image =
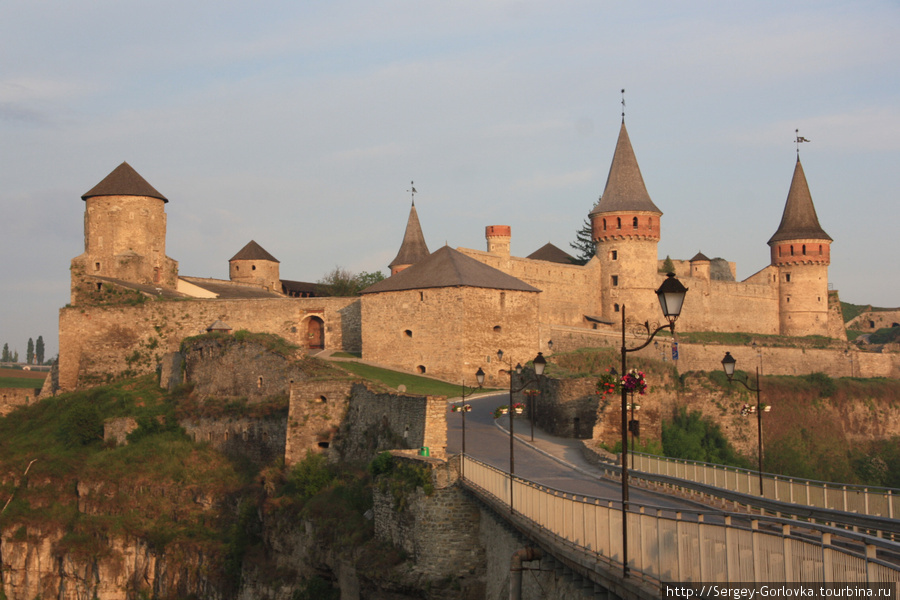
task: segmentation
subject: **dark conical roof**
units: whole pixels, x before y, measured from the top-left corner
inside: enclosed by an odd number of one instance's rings
[[[431,254],[428,249],[422,232],[414,203],[413,203],[410,210],[408,221],[401,246],[397,255],[389,265],[392,270],[395,266],[406,265],[413,265]]]
[[[242,260],[264,260],[279,263],[281,262],[264,249],[257,243],[253,240],[252,240],[242,248],[237,254],[232,257],[229,261]]]
[[[622,122],[614,155],[605,188],[598,203],[590,213],[592,215],[601,213],[627,211],[627,212],[640,211],[654,212],[661,215],[662,213],[651,200],[644,183],[624,122]]]
[[[695,256],[690,259],[690,262],[696,262],[703,261],[710,262],[710,259],[705,255],[702,252],[698,251],[698,252]]]
[[[833,240],[820,226],[802,165],[798,157],[780,225],[767,244],[771,244],[781,241],[797,239]]]
[[[534,260],[539,260],[563,264],[577,264],[578,261],[573,257],[551,243],[549,242],[525,258]]]
[[[151,185],[126,162],[123,162],[99,183],[83,195],[81,199],[86,200],[91,197],[102,196],[142,196],[160,199],[167,203],[168,199],[159,192]]]
[[[363,290],[362,294],[393,291],[448,287],[470,287],[538,292],[541,291],[516,278],[467,256],[445,245],[427,257],[406,269]]]

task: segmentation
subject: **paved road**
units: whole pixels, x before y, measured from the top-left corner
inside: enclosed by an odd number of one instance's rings
[[[616,501],[621,501],[621,483],[604,479],[599,470],[588,463],[583,457],[580,448],[582,441],[552,436],[535,427],[534,442],[530,442],[531,432],[530,423],[527,418],[520,416],[513,421],[516,440],[514,451],[516,475],[560,490]],[[467,399],[473,410],[466,415],[466,454],[509,473],[510,448],[508,429],[509,417],[493,418],[494,408],[510,402],[508,392]],[[708,507],[686,500],[630,487],[630,504],[642,504],[673,509],[711,511]],[[448,454],[461,453],[462,443],[462,417],[460,413],[448,413]],[[556,460],[547,457],[544,453],[552,455]]]

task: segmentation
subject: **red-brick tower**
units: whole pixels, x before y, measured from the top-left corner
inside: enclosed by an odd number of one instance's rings
[[[604,317],[612,321],[618,320],[621,307],[624,303],[628,308],[627,315],[640,319],[659,320],[659,309],[654,291],[658,287],[657,246],[660,236],[660,218],[662,213],[651,200],[646,188],[623,120],[605,188],[599,202],[589,215],[592,223],[593,238],[597,245],[596,254],[602,265],[601,303]]]
[[[771,264],[778,269],[780,312],[780,328],[783,335],[803,336],[808,335],[828,335],[828,266],[830,262],[830,244],[833,240],[820,226],[802,165],[798,157],[780,225],[768,243],[771,249]]]

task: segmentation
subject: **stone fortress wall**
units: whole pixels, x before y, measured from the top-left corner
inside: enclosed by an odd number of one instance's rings
[[[203,333],[217,320],[225,321],[234,331],[244,329],[256,332],[274,333],[299,346],[306,346],[306,319],[320,317],[325,323],[325,347],[357,351],[361,348],[359,298],[272,298],[261,299],[148,300],[136,306],[121,305],[99,306],[73,306],[60,309],[60,342],[59,385],[61,390],[68,391],[77,387],[102,383],[124,373],[137,375],[155,372],[166,354],[177,352],[183,339]]]
[[[4,416],[19,406],[26,406],[37,400],[41,393],[41,387],[33,388],[0,388],[0,417]],[[39,384],[39,379],[34,381]]]

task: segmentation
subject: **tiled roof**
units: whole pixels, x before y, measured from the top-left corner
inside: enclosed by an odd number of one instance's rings
[[[293,293],[305,293],[314,296],[318,296],[322,295],[322,285],[317,283],[295,281],[282,279],[281,281],[283,293],[290,295]]]
[[[695,256],[690,259],[690,262],[694,262],[703,261],[710,262],[710,259],[705,255],[701,252],[698,251],[698,252]]]
[[[161,194],[130,166],[127,162],[123,162],[99,183],[83,195],[81,199],[86,200],[91,197],[102,196],[142,196],[160,199],[167,203],[168,199]]]
[[[605,188],[598,203],[590,214],[627,211],[628,212],[640,211],[653,212],[661,215],[662,213],[651,200],[644,183],[624,122],[621,126],[618,140]]]
[[[467,256],[448,246],[444,246],[412,266],[394,275],[363,290],[361,294],[418,289],[449,287],[471,287],[538,292],[541,291],[516,278]]]
[[[427,247],[421,228],[414,202],[411,207],[405,232],[404,237],[397,255],[388,266],[392,269],[396,266],[403,265],[412,265],[427,257],[430,253]]]
[[[803,168],[798,157],[780,225],[775,233],[767,243],[771,244],[781,241],[799,239],[833,240],[820,226]]]
[[[240,260],[264,260],[278,263],[279,261],[257,243],[252,240],[242,248],[237,254],[232,257],[229,261]]]
[[[548,243],[543,246],[531,254],[527,256],[528,259],[537,260],[563,264],[578,264],[576,259],[551,243]]]

